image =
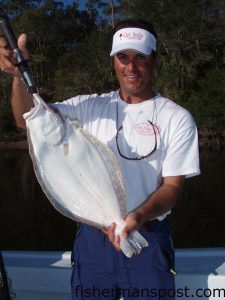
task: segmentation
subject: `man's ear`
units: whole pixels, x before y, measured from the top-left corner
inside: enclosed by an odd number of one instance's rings
[[[111,62],[111,68],[115,69],[114,68],[114,56],[112,56],[111,58],[110,56]]]
[[[114,61],[114,56],[112,56],[111,59],[111,64],[110,62],[111,68],[111,74],[114,75],[115,75]]]

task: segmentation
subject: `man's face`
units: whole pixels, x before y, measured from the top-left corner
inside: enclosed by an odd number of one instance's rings
[[[152,55],[144,55],[139,53],[135,51],[126,50],[119,53],[114,56],[114,66],[117,77],[119,81],[121,90],[123,97],[132,97],[132,96],[141,98],[145,100],[149,99],[152,95],[152,78],[154,62],[154,59]]]

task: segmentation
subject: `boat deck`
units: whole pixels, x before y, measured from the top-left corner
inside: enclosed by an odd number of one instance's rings
[[[3,251],[3,256],[11,287],[11,291],[16,294],[16,300],[71,300],[70,289],[70,279],[71,273],[70,252],[37,252]],[[206,248],[202,249],[182,249],[176,250],[176,291],[177,299],[184,299],[191,298],[195,300],[199,299],[203,300],[210,299],[217,300],[225,299],[225,248]]]

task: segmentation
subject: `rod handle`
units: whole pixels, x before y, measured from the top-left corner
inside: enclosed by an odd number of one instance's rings
[[[28,90],[29,94],[38,93],[38,89],[35,82],[30,69],[28,65],[26,60],[25,60],[21,51],[18,46],[16,37],[10,24],[8,17],[5,15],[1,17],[0,18],[0,26],[8,42],[10,47],[16,55],[17,61],[18,61],[18,65],[17,65],[22,75],[24,83],[27,85]]]

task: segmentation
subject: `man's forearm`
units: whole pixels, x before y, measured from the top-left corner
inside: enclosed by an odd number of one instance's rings
[[[165,179],[163,183],[159,189],[147,198],[143,205],[142,205],[134,211],[138,213],[142,222],[143,223],[149,220],[154,219],[167,212],[174,207],[176,203],[180,196],[182,189],[184,180],[184,176],[179,176],[175,178],[172,178],[172,180]]]
[[[142,205],[134,210],[128,214],[125,220],[126,221],[126,225],[123,230],[122,234],[124,238],[128,237],[130,233],[141,228],[144,223],[150,220],[158,217],[169,211],[176,203],[181,193],[185,177],[186,176],[171,176],[169,177],[164,177],[162,184],[154,193],[150,195]],[[115,235],[115,225],[113,228],[112,224],[108,229],[107,233],[115,248],[118,250],[120,249],[120,245],[118,240]]]
[[[24,113],[29,111],[33,106],[33,102],[32,97],[27,91],[26,87],[21,81],[19,77],[14,77],[12,88],[11,104],[13,113],[16,123],[17,126],[21,128],[25,128],[25,122],[23,118]]]

